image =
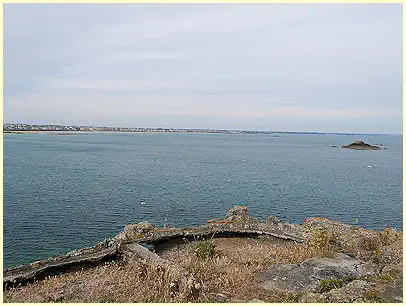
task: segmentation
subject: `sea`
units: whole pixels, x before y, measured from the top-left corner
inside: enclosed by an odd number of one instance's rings
[[[59,135],[55,133],[4,134],[3,254],[5,268],[63,254],[74,249],[92,246],[119,233],[126,224],[147,220],[157,226],[169,225],[178,227],[204,224],[208,219],[225,217],[228,209],[236,205],[247,205],[250,214],[264,220],[271,214],[292,223],[303,223],[305,218],[314,216],[325,217],[374,230],[381,230],[386,226],[402,229],[402,135],[276,134],[272,135],[181,133],[78,133],[70,135]],[[380,144],[389,149],[380,151],[362,151],[332,147],[351,143],[356,139],[372,144]]]

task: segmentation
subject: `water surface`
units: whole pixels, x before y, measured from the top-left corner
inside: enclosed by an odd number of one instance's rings
[[[262,219],[269,215],[276,215],[290,222],[302,223],[306,216],[323,216],[353,224],[358,218],[358,224],[371,229],[381,230],[385,225],[402,228],[402,137],[390,135],[366,136],[320,135],[284,135],[275,138],[269,135],[185,134],[168,133],[146,134],[109,134],[96,133],[75,135],[27,134],[4,134],[4,266],[26,263],[95,244],[107,237],[114,237],[127,223],[145,220],[161,226],[165,223],[175,226],[198,225],[212,218],[224,216],[228,208],[237,205],[247,205],[250,213]],[[372,144],[383,144],[391,150],[382,151],[360,151],[330,147],[350,143],[358,138]]]

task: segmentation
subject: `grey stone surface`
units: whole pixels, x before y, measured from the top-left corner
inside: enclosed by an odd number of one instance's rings
[[[324,300],[322,294],[318,293],[309,292],[300,297],[298,302],[301,303],[309,303],[324,302]]]
[[[264,301],[257,299],[253,299],[249,301],[247,302],[249,303],[266,303]]]
[[[122,246],[120,250],[127,260],[144,260],[150,262],[151,264],[164,266],[168,266],[170,263],[166,260],[162,258],[155,253],[152,252],[148,249],[136,243],[131,243],[133,244],[127,244]]]
[[[360,262],[344,254],[340,253],[333,258],[314,258],[305,261],[301,264],[277,264],[273,265],[264,272],[262,276],[262,280],[259,284],[260,287],[266,290],[284,292],[284,291],[305,292],[314,291],[318,289],[320,280],[335,279],[342,279],[347,276],[361,276],[357,269]]]
[[[384,300],[391,303],[402,303],[403,301],[403,277],[400,278],[394,281],[390,285],[386,287],[382,293],[379,293],[383,300]]]
[[[366,281],[360,280],[354,280],[343,287],[338,289],[334,289],[322,295],[327,302],[337,303],[350,302],[354,302],[361,299],[366,296],[368,292],[372,290],[373,286],[372,284]]]
[[[358,267],[358,271],[363,275],[375,275],[379,270],[379,266],[371,260],[369,262],[363,263]]]

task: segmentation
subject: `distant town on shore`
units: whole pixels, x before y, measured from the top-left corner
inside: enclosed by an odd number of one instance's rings
[[[292,131],[274,131],[252,130],[243,130],[221,129],[204,129],[182,128],[151,128],[139,127],[135,128],[123,127],[90,126],[74,125],[65,125],[43,124],[34,124],[12,123],[3,123],[3,132],[6,133],[32,131],[32,132],[39,131],[55,131],[62,132],[66,131],[71,132],[163,132],[167,133],[171,132],[176,133],[199,133],[232,134],[266,134],[276,136],[279,134],[324,134],[347,135],[357,135],[357,133],[336,133]],[[368,134],[371,135],[379,135],[377,134]]]

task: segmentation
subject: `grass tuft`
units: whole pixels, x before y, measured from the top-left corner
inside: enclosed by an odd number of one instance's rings
[[[355,280],[357,280],[360,278],[352,275],[348,275],[350,276],[345,276],[343,280],[345,284],[347,284]]]
[[[333,255],[334,251],[335,241],[327,230],[320,228],[315,228],[308,225],[307,228],[309,240],[308,238],[307,242],[307,246],[311,251],[319,256],[329,257]]]
[[[319,290],[321,293],[328,292],[334,289],[337,289],[342,287],[342,283],[340,280],[336,279],[330,279],[326,280],[321,280],[320,283]]]
[[[209,240],[203,240],[192,244],[191,249],[192,253],[196,256],[201,259],[206,259],[213,258],[216,252],[215,247],[216,249],[216,247],[214,243],[211,239]]]
[[[379,238],[382,245],[390,245],[401,238],[402,234],[402,233],[391,228],[385,228],[383,232],[379,232]]]

